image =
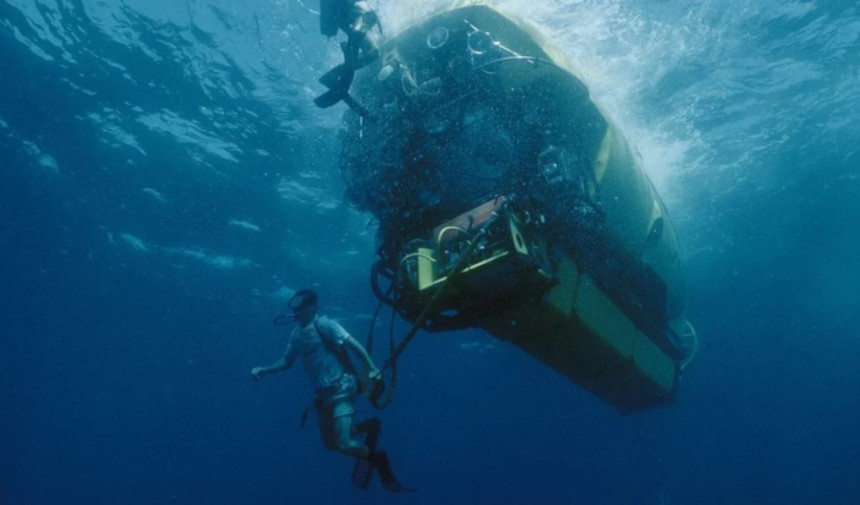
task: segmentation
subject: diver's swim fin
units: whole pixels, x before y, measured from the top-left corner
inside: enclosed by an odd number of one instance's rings
[[[341,101],[348,105],[353,110],[361,116],[373,120],[368,109],[358,103],[349,93],[342,95],[331,90],[315,98],[314,103],[321,108],[327,108],[332,106]]]
[[[356,459],[356,461],[352,471],[351,480],[354,486],[364,490],[368,489],[370,483],[372,479],[375,469],[374,465],[368,459]]]
[[[356,434],[360,436],[364,435],[363,442],[373,454],[376,450],[381,424],[378,418],[373,417],[355,425]],[[362,489],[367,489],[372,479],[375,469],[373,463],[368,459],[356,459],[351,478],[353,485]]]
[[[321,76],[318,81],[329,89],[333,89],[341,87],[345,85],[348,88],[354,78],[355,70],[350,66],[345,63],[342,63],[333,68]]]
[[[314,103],[320,108],[328,108],[334,105],[340,101],[344,98],[344,94],[331,90],[325,93],[314,98]]]
[[[327,108],[332,106],[348,97],[348,93],[354,77],[355,71],[350,67],[345,64],[341,64],[324,74],[318,81],[330,90],[315,98],[314,103],[321,108]]]
[[[378,418],[373,417],[355,425],[355,435],[364,437],[363,441],[370,451],[367,459],[356,459],[351,478],[354,485],[362,489],[367,489],[375,471],[379,475],[383,488],[391,492],[415,492],[416,489],[404,487],[393,474],[386,452],[377,450],[378,439],[381,429],[381,424]]]
[[[417,489],[403,486],[394,475],[391,469],[389,460],[385,451],[376,451],[371,453],[368,459],[379,474],[380,480],[383,488],[390,492],[398,493],[405,492],[416,492]]]

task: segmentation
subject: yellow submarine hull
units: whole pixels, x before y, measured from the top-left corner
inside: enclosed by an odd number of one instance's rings
[[[625,413],[673,402],[681,370],[690,355],[688,339],[693,331],[684,318],[684,284],[676,234],[664,206],[623,135],[589,98],[588,90],[560,54],[531,29],[488,7],[472,6],[451,10],[414,24],[382,45],[380,61],[359,72],[352,94],[370,112],[366,118],[351,110],[345,113],[346,134],[341,166],[352,202],[386,220],[381,239],[399,252],[390,269],[398,283],[412,264],[412,282],[403,282],[404,299],[420,304],[429,301],[431,292],[444,286],[452,272],[445,267],[444,237],[439,233],[423,245],[413,245],[395,235],[431,233],[431,227],[447,219],[455,223],[442,230],[463,229],[456,221],[474,223],[476,199],[492,194],[528,193],[539,212],[515,212],[509,215],[511,240],[458,269],[457,279],[441,299],[446,309],[456,309],[495,289],[491,279],[513,272],[533,296],[500,295],[478,304],[467,320],[503,341],[508,340]],[[412,182],[430,172],[445,182],[431,212],[411,212],[399,190],[413,196],[424,189]],[[481,125],[488,117],[502,124],[521,123],[481,141],[491,146],[462,147],[490,129]],[[490,176],[473,179],[455,160],[466,158]],[[561,154],[536,176],[529,171],[547,152]],[[530,229],[526,217],[538,213],[556,226]],[[552,172],[563,160],[572,175]],[[482,282],[469,284],[468,276],[478,277],[483,270]],[[391,86],[389,74],[396,72],[400,81]],[[571,186],[579,189],[576,197],[568,196]],[[469,53],[447,46],[462,44]],[[584,201],[591,212],[577,211]],[[400,314],[414,321],[415,311]]]

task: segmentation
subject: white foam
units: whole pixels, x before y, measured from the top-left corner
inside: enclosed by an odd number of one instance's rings
[[[136,236],[128,233],[120,233],[119,236],[126,245],[130,246],[134,250],[140,252],[150,252],[150,248],[143,240]]]
[[[142,192],[147,194],[151,196],[156,200],[160,202],[165,202],[166,200],[162,194],[158,191],[152,188],[148,187],[141,189]]]
[[[247,221],[234,219],[230,219],[228,222],[228,226],[233,226],[249,230],[251,231],[260,232],[261,230],[259,226],[251,222]]]

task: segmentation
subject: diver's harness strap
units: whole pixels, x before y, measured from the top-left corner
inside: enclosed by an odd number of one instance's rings
[[[396,361],[432,314],[436,307],[438,301],[451,281],[467,267],[472,252],[495,220],[499,217],[500,213],[494,212],[493,217],[481,225],[478,231],[471,239],[464,251],[451,271],[435,290],[433,294],[413,323],[409,330],[395,347],[394,343],[393,332],[390,341],[390,356],[386,361],[382,369],[391,368],[391,382],[386,388],[382,381],[378,381],[379,386],[375,386],[369,396],[370,403],[378,410],[386,408],[393,398],[397,382],[397,372]],[[371,332],[368,338],[368,346],[372,348],[372,325]]]

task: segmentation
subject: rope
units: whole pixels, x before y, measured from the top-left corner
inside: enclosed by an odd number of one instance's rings
[[[450,273],[437,288],[434,293],[399,344],[395,348],[393,334],[393,312],[392,314],[390,347],[391,355],[383,367],[392,369],[391,382],[377,398],[372,398],[371,402],[374,407],[380,410],[386,408],[393,398],[397,383],[396,362],[406,348],[429,317],[437,302],[452,279],[466,267],[466,261],[470,256],[472,251],[486,232],[487,227],[485,225],[472,239]]]

